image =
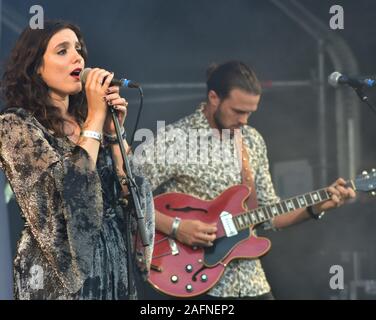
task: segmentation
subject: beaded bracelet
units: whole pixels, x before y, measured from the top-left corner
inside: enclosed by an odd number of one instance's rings
[[[110,144],[117,144],[119,142],[116,134],[114,135],[109,135],[104,133],[104,139],[105,143]],[[126,139],[126,133],[124,127],[122,127],[121,131],[121,135],[123,140]]]

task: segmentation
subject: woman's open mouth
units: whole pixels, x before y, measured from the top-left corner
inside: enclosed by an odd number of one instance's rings
[[[73,70],[70,74],[71,76],[78,80],[80,80],[80,74],[82,69],[81,68],[77,68]]]

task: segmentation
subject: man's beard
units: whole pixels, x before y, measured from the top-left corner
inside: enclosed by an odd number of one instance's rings
[[[241,130],[242,128],[243,127],[237,128],[228,128],[222,123],[219,112],[217,111],[214,115],[214,121],[219,131],[221,137],[225,134],[226,136],[225,132],[229,132],[229,138],[232,139],[234,138],[236,129],[237,130]],[[226,130],[224,131],[222,130]]]
[[[235,130],[241,130],[242,132],[243,126],[238,127],[234,128],[230,128],[226,127],[225,126],[221,120],[220,113],[220,106],[217,111],[214,114],[214,121],[221,135],[223,134],[223,130],[225,129],[230,131],[230,136],[231,140],[233,138],[235,134]]]
[[[220,118],[220,107],[219,107],[214,114],[214,120],[217,127],[221,132],[224,129],[229,129],[225,127]]]

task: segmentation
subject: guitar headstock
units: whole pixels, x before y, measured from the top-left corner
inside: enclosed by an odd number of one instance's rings
[[[369,174],[367,171],[363,171],[362,174],[356,177],[353,182],[355,187],[355,190],[358,191],[367,192],[371,192],[371,194],[375,196],[376,194],[376,169],[372,169],[372,170]]]

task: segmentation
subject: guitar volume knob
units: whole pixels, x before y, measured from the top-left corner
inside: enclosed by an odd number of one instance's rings
[[[185,268],[188,273],[191,273],[193,270],[193,266],[190,264],[188,264],[188,266],[187,264]]]
[[[191,284],[187,284],[189,285],[186,285],[186,291],[188,292],[192,292],[193,290],[193,286]]]
[[[206,274],[202,274],[204,275],[200,275],[202,276],[200,277],[202,282],[206,282],[208,279],[207,275]]]
[[[171,282],[173,283],[177,283],[179,279],[178,276],[174,275],[172,276],[171,277]]]

